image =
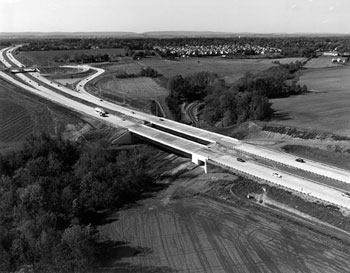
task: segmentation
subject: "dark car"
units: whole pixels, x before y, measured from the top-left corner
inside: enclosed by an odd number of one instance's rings
[[[301,163],[305,163],[305,160],[301,158],[297,158],[296,161]]]
[[[241,162],[245,162],[245,160],[241,158],[237,158],[237,161]]]

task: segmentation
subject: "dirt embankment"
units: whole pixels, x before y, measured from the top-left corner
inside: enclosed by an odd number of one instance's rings
[[[277,207],[269,208],[267,202],[261,204],[246,198],[248,193],[262,194],[265,188],[268,198],[278,197],[273,206],[286,199],[286,195],[292,196],[287,200],[292,200],[300,206],[299,200],[287,192],[285,196],[279,191],[236,176],[228,171],[214,166],[210,166],[210,174],[205,174],[187,159],[159,151],[150,164],[150,169],[165,188],[160,191],[149,194],[147,198],[129,207],[110,215],[107,223],[99,227],[100,233],[119,243],[105,260],[103,272],[117,271],[124,272],[242,272],[246,273],[271,272],[347,272],[350,263],[348,259],[349,240],[342,232],[330,231],[319,224],[315,225],[310,219],[306,219]],[[334,208],[324,208],[331,211]]]

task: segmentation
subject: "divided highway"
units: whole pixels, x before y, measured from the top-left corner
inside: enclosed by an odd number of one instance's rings
[[[322,200],[340,207],[350,209],[350,198],[342,192],[302,177],[298,177],[282,171],[278,171],[278,176],[272,174],[276,171],[269,167],[252,162],[239,162],[236,157],[228,155],[217,149],[215,144],[227,148],[265,158],[279,163],[338,180],[349,184],[350,172],[315,162],[300,163],[295,161],[296,157],[284,153],[280,153],[260,147],[244,143],[232,138],[175,122],[126,108],[110,102],[102,100],[86,92],[84,88],[85,84],[94,78],[100,76],[104,71],[103,69],[84,66],[84,69],[94,69],[97,73],[87,77],[77,85],[77,91],[72,90],[42,76],[39,72],[19,73],[13,77],[0,71],[0,77],[32,93],[69,108],[73,110],[106,122],[111,126],[128,128],[130,132],[150,140],[193,156],[202,160],[209,161],[232,168],[238,172],[269,182],[302,194]],[[11,54],[15,47],[0,50],[0,61],[7,67],[24,66]],[[102,117],[93,110],[96,106],[110,111],[117,112],[117,114],[110,114],[106,117]],[[144,125],[143,123],[151,124],[151,126]],[[21,81],[15,80],[17,76]]]

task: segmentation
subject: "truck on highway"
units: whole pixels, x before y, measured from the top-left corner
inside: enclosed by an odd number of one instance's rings
[[[96,106],[95,111],[99,113],[100,116],[105,117],[106,117],[107,113],[105,110],[99,107],[97,107]]]

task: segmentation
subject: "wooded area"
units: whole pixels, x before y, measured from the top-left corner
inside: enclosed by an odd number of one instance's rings
[[[148,156],[146,152],[138,149],[125,151],[111,152],[103,143],[87,144],[69,142],[59,139],[53,139],[45,134],[28,138],[23,151],[14,153],[8,156],[0,156],[0,272],[13,272],[25,266],[36,272],[89,272],[93,265],[97,265],[97,254],[104,253],[93,225],[102,211],[114,209],[139,198],[144,191],[151,185],[152,179],[146,172],[145,165]]]

